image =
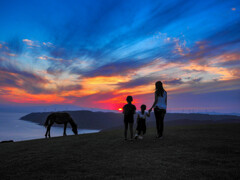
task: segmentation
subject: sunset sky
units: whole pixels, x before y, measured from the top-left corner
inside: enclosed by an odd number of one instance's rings
[[[137,109],[144,103],[148,108],[153,104],[155,82],[161,80],[168,94],[168,112],[210,112],[227,113],[240,112],[240,0],[204,0],[200,1],[190,0],[145,1],[141,0],[48,0],[0,0],[0,107],[11,105],[18,107],[24,106],[49,105],[55,104],[68,105],[75,105],[80,107],[116,110],[125,104],[126,96],[132,95]]]

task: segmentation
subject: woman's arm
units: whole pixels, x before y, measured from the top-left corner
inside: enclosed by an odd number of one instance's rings
[[[154,102],[152,106],[149,110],[150,111],[152,111],[152,108],[157,104],[158,100],[158,98],[156,92],[155,93],[155,98]]]
[[[167,107],[167,91],[166,93],[166,96],[165,103]]]

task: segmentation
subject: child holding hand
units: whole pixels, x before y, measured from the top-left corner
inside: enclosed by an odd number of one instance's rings
[[[150,117],[150,111],[148,112],[144,111],[146,110],[146,105],[142,104],[144,105],[141,105],[141,111],[137,113],[137,132],[135,136],[135,139],[143,139],[143,136],[146,132],[146,118],[149,117]]]

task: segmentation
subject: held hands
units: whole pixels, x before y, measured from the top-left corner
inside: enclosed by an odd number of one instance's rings
[[[152,110],[152,109],[151,107],[148,111],[150,114]]]

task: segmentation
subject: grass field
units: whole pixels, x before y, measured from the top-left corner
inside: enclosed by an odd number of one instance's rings
[[[143,140],[131,141],[123,141],[122,130],[118,130],[103,132],[96,134],[89,134],[74,136],[60,137],[49,139],[44,139],[10,143],[0,144],[0,178],[2,179],[240,179],[240,124],[208,124],[204,125],[166,127],[165,132],[164,140],[154,140],[155,129],[151,128],[147,129],[147,133]]]

